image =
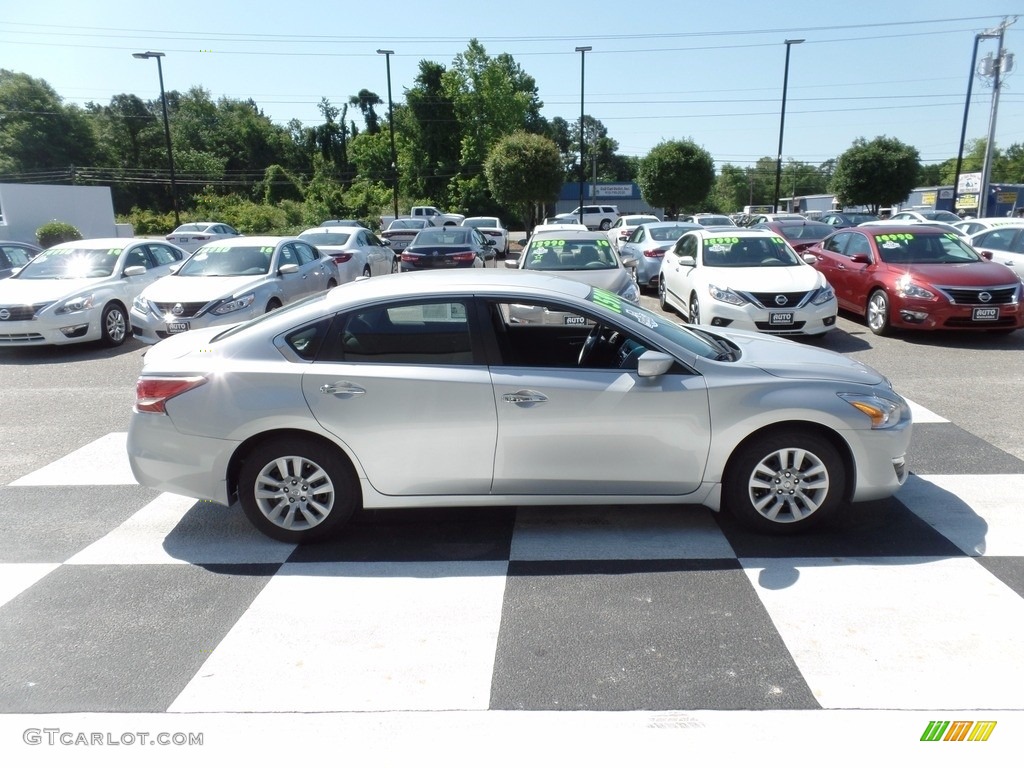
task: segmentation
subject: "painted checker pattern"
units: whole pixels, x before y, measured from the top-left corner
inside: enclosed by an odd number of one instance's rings
[[[254,531],[239,511],[138,487],[128,472],[123,433],[112,433],[1,488],[0,590],[0,713],[386,713],[390,716],[511,712],[602,713],[908,711],[1024,710],[1024,463],[916,405],[911,477],[896,499],[866,504],[826,529],[796,538],[756,536],[703,509],[658,506],[412,510],[360,515],[339,541],[299,547],[272,541]],[[973,456],[977,474],[950,474],[949,456]],[[80,510],[69,523],[66,508]]]

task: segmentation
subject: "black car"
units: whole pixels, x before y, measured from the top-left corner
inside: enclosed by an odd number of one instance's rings
[[[13,241],[0,241],[0,279],[9,278],[15,270],[26,265],[32,258],[42,250],[39,246]]]
[[[488,259],[494,259],[496,255],[494,239],[486,239],[480,231],[472,227],[452,226],[448,227],[431,227],[421,230],[406,249],[401,254],[401,272],[443,268],[464,268],[485,267]]]

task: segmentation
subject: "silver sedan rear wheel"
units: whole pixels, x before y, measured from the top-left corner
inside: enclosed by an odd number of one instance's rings
[[[835,511],[843,502],[846,490],[846,470],[837,449],[824,438],[807,432],[794,431],[759,438],[740,449],[731,460],[725,478],[723,501],[726,508],[741,522],[759,531],[789,533],[816,525]]]
[[[286,438],[258,446],[246,459],[239,475],[239,495],[243,509],[252,524],[264,533],[279,540],[296,543],[326,539],[335,534],[351,517],[358,505],[358,485],[350,464],[335,448],[315,439]]]

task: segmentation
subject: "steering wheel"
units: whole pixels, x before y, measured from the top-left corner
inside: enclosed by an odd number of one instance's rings
[[[603,328],[600,324],[595,324],[585,340],[580,350],[577,363],[582,368],[593,354],[600,341]]]

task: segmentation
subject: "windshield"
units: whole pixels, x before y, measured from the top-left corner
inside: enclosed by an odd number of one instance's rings
[[[353,233],[339,232],[329,232],[327,233],[304,233],[299,236],[300,239],[315,246],[326,245],[343,246],[347,244]]]
[[[611,248],[609,240],[605,238],[574,238],[569,232],[563,235],[531,240],[523,257],[523,268],[531,270],[556,271],[573,271],[619,269],[620,263]]]
[[[467,219],[463,222],[464,226],[475,227],[498,228],[498,223],[496,218],[472,218],[471,219]]]
[[[625,300],[610,291],[594,287],[587,298],[590,302],[639,323],[654,333],[699,356],[718,360],[722,355],[722,343],[709,333],[698,333],[645,308]]]
[[[779,223],[778,228],[781,234],[788,240],[807,240],[811,239],[818,240],[824,239],[835,232],[835,228],[828,225],[811,222],[800,222],[785,222]]]
[[[398,229],[422,229],[430,225],[426,219],[397,219],[390,224],[388,228],[389,230]]]
[[[890,232],[873,236],[882,261],[891,264],[950,264],[982,261],[980,257],[960,240],[958,236],[948,233],[918,233]]]
[[[203,232],[207,229],[208,225],[206,224],[192,223],[194,224],[184,224],[175,229],[172,234],[175,233],[182,233]]]
[[[108,277],[112,275],[122,248],[88,248],[56,246],[41,253],[25,266],[18,275],[18,279],[71,279]]]
[[[955,223],[961,221],[961,218],[952,212],[944,211],[933,211],[924,214],[925,218],[935,221]]]
[[[653,226],[648,228],[650,235],[653,240],[667,242],[674,242],[688,231],[692,231],[695,227],[686,227],[667,225],[658,227]]]
[[[210,245],[202,248],[186,261],[176,274],[180,276],[231,276],[269,274],[274,248],[270,246],[230,246]]]
[[[703,243],[703,262],[705,266],[723,268],[776,267],[788,267],[800,265],[804,263],[781,236],[765,237],[748,237],[725,236],[706,238]]]
[[[443,229],[439,228],[435,229],[424,230],[417,234],[410,247],[464,245],[470,242],[470,230],[464,229]]]

